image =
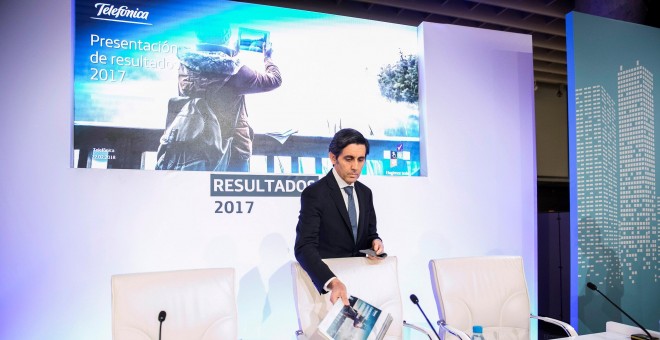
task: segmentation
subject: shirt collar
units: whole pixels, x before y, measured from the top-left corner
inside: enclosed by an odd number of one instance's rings
[[[353,185],[350,185],[343,180],[336,171],[333,166],[332,171],[332,172],[340,188],[342,189],[345,187],[349,186],[353,187]]]

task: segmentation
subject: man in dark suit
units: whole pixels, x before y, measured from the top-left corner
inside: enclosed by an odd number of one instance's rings
[[[301,206],[299,220],[296,229],[295,254],[297,260],[310,277],[320,293],[331,292],[330,300],[333,304],[340,297],[345,305],[349,305],[346,287],[321,259],[330,258],[365,256],[359,250],[372,248],[378,255],[384,251],[382,240],[378,236],[372,193],[368,187],[357,181],[364,165],[369,151],[369,143],[359,131],[352,129],[342,129],[336,133],[329,146],[329,156],[334,168],[323,178],[306,188],[301,195]]]

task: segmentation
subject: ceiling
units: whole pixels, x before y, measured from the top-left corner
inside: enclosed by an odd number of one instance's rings
[[[423,21],[466,26],[520,33],[532,35],[533,46],[534,74],[536,83],[557,84],[567,84],[565,15],[574,9],[583,12],[627,21],[638,22],[648,17],[649,7],[655,0],[577,0],[573,1],[559,0],[240,0],[247,2],[314,11],[416,26]],[[654,10],[658,9],[656,4]]]

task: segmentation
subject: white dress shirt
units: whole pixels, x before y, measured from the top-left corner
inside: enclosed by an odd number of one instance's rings
[[[345,205],[348,211],[348,195],[344,189],[345,187],[349,186],[353,187],[353,197],[355,205],[356,211],[356,218],[359,222],[359,214],[360,210],[359,208],[357,192],[354,185],[350,185],[343,180],[336,171],[333,166],[332,173],[339,186]],[[329,283],[336,277],[332,277],[325,283],[323,287],[325,291],[331,291],[328,287]]]

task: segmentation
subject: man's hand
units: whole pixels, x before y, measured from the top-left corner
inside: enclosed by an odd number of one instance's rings
[[[229,56],[234,57],[239,54],[240,48],[240,39],[236,39],[235,43],[233,47],[228,47],[230,50]]]
[[[349,301],[347,293],[346,287],[339,279],[335,278],[328,284],[328,288],[331,290],[330,295],[330,300],[333,305],[337,300],[341,298],[345,306],[349,306]]]
[[[262,47],[263,53],[265,58],[271,58],[273,53],[272,44],[269,40],[268,42],[265,42]]]
[[[384,247],[383,243],[381,239],[374,239],[372,242],[372,248],[376,253],[378,255],[384,252]]]

